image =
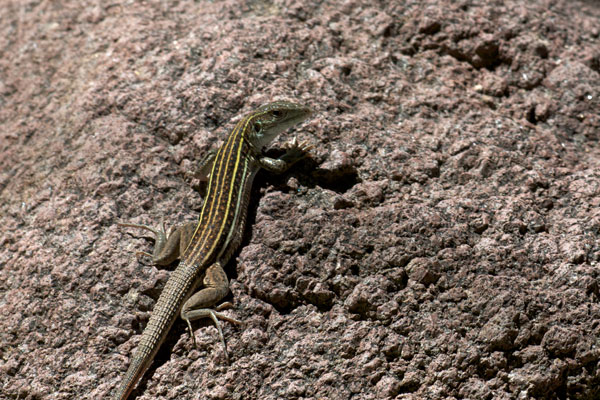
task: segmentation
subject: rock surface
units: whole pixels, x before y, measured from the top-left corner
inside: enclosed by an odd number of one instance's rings
[[[215,328],[208,320],[194,323],[195,350],[182,322],[177,322],[132,399],[594,399],[600,397],[600,294],[598,273],[600,218],[600,7],[597,2],[560,0],[379,2],[363,1],[131,1],[93,2],[4,0],[0,17],[0,399],[106,399],[120,381],[154,304],[172,268],[156,268],[134,254],[153,245],[141,232],[116,227],[118,221],[171,224],[195,219],[202,204],[200,183],[186,175],[206,151],[219,145],[236,116],[278,97],[311,104],[318,113],[295,133],[315,146],[312,155],[281,177],[262,172],[257,179],[244,244],[227,267],[231,280],[232,315],[246,322],[244,327],[223,324],[232,364],[226,365]],[[289,135],[275,144],[275,155]]]

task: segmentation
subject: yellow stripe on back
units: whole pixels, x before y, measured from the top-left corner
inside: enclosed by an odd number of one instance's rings
[[[206,200],[201,212],[198,225],[184,253],[184,262],[192,264],[205,264],[213,254],[228,221],[229,214],[233,192],[237,184],[235,181],[240,161],[244,134],[253,115],[245,118],[238,123],[218,152],[210,176]],[[233,149],[238,145],[237,153],[235,157],[235,164],[231,165]],[[225,195],[227,200],[225,209],[221,213],[220,206],[224,200]],[[215,232],[213,226],[221,222],[218,232]],[[207,246],[211,246],[207,251],[203,251]],[[208,203],[210,203],[210,207],[207,213]],[[203,258],[197,261],[198,256]],[[212,244],[208,241],[212,240]]]
[[[211,247],[208,252],[208,254],[212,254],[216,247],[228,221],[229,212],[231,205],[231,199],[232,199],[235,186],[239,186],[239,184],[236,180],[237,171],[240,163],[241,152],[243,147],[241,142],[243,138],[245,130],[247,126],[248,122],[246,121],[244,128],[239,136],[240,142],[238,148],[236,160],[231,177],[231,180],[228,192],[229,192],[227,204],[220,229]]]

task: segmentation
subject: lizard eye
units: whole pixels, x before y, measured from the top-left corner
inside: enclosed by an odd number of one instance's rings
[[[259,133],[261,133],[262,129],[262,123],[259,121],[255,121],[253,125],[254,132],[258,134]]]
[[[273,109],[272,114],[275,118],[278,118],[282,116],[282,112],[279,110],[274,110]]]

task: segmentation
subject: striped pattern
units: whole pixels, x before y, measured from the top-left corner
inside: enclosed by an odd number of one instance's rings
[[[261,107],[238,122],[215,157],[210,175],[206,197],[196,228],[190,241],[181,255],[181,262],[169,279],[156,305],[128,369],[114,399],[125,400],[149,366],[187,299],[192,295],[199,285],[206,269],[216,262],[225,265],[241,241],[253,178],[261,165],[259,161],[261,147],[272,139],[280,131],[305,119],[311,112],[305,107],[286,102],[277,102]],[[261,136],[255,131],[258,125],[261,129]]]
[[[199,265],[208,265],[218,259],[230,244],[239,230],[239,224],[240,208],[248,206],[239,201],[243,198],[243,191],[251,187],[252,179],[258,168],[251,166],[250,148],[248,143],[247,134],[249,123],[255,115],[251,114],[243,119],[238,123],[216,155],[208,184],[207,197],[201,212],[198,225],[191,240],[182,257],[183,262]],[[222,260],[224,264],[228,260]]]

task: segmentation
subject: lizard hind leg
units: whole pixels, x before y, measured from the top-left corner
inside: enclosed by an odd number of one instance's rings
[[[213,309],[214,305],[226,296],[229,291],[229,283],[226,275],[220,263],[216,262],[207,268],[203,282],[204,287],[193,295],[186,301],[181,310],[180,317],[187,322],[195,348],[196,344],[191,325],[191,321],[203,318],[211,318],[217,328],[224,351],[227,362],[229,358],[219,319],[225,320],[237,324],[243,324],[242,322],[233,318],[226,316],[218,311],[231,307],[231,303],[225,303]]]
[[[145,255],[151,257],[154,264],[162,266],[168,265],[180,257],[190,241],[197,223],[191,222],[176,226],[171,229],[171,233],[168,235],[163,221],[157,228],[146,225],[127,223],[118,223],[117,225],[124,227],[130,227],[147,230],[153,233],[155,241],[154,249],[152,254],[142,251],[135,252],[138,255]]]

